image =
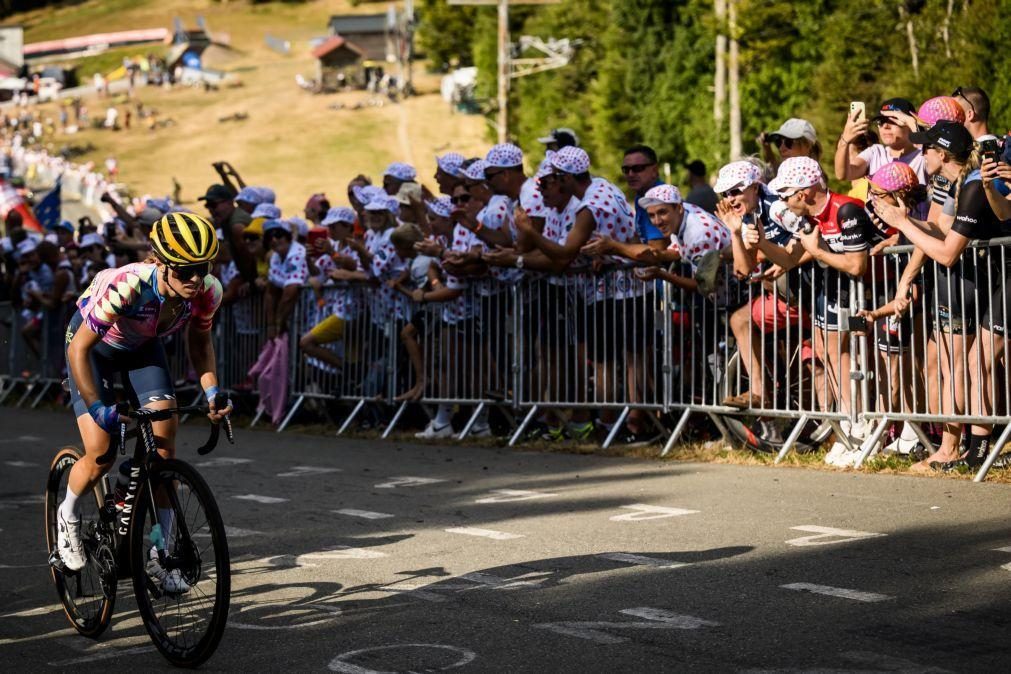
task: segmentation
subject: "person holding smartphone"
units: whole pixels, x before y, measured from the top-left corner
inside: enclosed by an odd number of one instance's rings
[[[900,98],[892,98],[883,102],[875,116],[867,120],[862,103],[853,103],[843,131],[837,143],[834,159],[835,177],[840,180],[855,180],[875,173],[886,164],[892,161],[898,161],[911,165],[921,183],[926,183],[926,173],[922,151],[910,141],[910,129],[900,122],[903,115],[913,115],[917,110],[910,101]],[[861,151],[857,151],[855,146],[860,138],[866,135],[871,122],[877,125],[880,142],[872,145]]]

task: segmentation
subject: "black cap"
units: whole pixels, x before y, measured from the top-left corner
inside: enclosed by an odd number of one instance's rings
[[[949,152],[960,161],[965,161],[970,156],[974,142],[972,135],[962,124],[953,121],[941,120],[927,130],[910,133],[909,141],[915,144],[934,147]]]
[[[706,166],[703,161],[696,159],[686,164],[686,168],[692,175],[700,177],[706,177],[707,173]]]
[[[870,121],[893,121],[883,113],[888,112],[901,112],[912,115],[916,114],[916,108],[911,102],[903,98],[891,98],[883,102],[880,107],[879,114],[874,116]]]
[[[236,196],[234,192],[226,186],[222,184],[212,184],[207,190],[205,195],[198,197],[198,200],[213,202],[231,201]]]

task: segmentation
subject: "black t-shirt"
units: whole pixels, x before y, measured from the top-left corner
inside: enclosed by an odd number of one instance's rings
[[[970,239],[987,240],[1001,235],[1001,223],[989,204],[982,181],[975,179],[964,183],[957,199],[955,219],[952,225],[952,230]]]

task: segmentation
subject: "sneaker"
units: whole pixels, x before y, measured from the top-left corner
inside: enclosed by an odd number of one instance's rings
[[[832,445],[830,450],[824,458],[824,462],[829,465],[842,467],[844,464],[839,463],[839,462],[843,455],[850,451],[845,443],[838,441]]]
[[[149,553],[149,559],[146,566],[146,570],[149,576],[158,584],[162,591],[168,594],[183,594],[189,591],[190,587],[182,577],[179,569],[173,569],[166,572],[160,562],[158,551],[156,546],[152,546]]]
[[[545,426],[544,432],[539,436],[541,440],[552,442],[557,442],[564,441],[566,438],[565,428],[561,426],[555,427]]]
[[[448,438],[453,435],[453,429],[451,423],[440,427],[436,427],[434,420],[429,422],[429,423],[423,431],[415,434],[415,437],[419,439],[435,439]]]
[[[468,435],[474,438],[484,438],[491,437],[492,433],[489,425],[486,423],[482,425],[475,424],[471,429]]]
[[[578,441],[584,441],[589,439],[593,433],[595,429],[594,425],[592,421],[588,421],[581,424],[567,424],[564,430],[564,434],[570,439]]]
[[[521,442],[528,442],[540,439],[549,431],[549,427],[543,421],[535,421],[527,426],[521,438]]]
[[[823,420],[812,432],[809,437],[812,442],[816,444],[823,442],[830,436],[833,431],[832,427],[828,420]]]
[[[728,396],[722,400],[722,405],[736,409],[758,408],[762,407],[762,397],[750,392],[746,392],[733,396]]]
[[[624,433],[619,434],[614,443],[630,447],[637,447],[646,446],[659,440],[660,436],[653,432],[648,431],[635,433],[626,429]]]
[[[71,571],[78,571],[86,565],[87,560],[81,536],[81,520],[72,521],[66,520],[59,509],[57,516],[58,524],[58,533],[57,548],[61,559],[65,567]]]
[[[883,448],[884,453],[889,454],[911,455],[919,445],[919,439],[905,439],[900,436]]]
[[[856,468],[862,452],[860,448],[848,449],[838,456],[834,465],[841,467],[847,467]]]

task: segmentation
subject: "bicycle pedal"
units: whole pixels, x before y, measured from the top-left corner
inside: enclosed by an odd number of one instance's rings
[[[66,567],[57,550],[52,550],[48,560],[49,565],[64,575],[71,576],[78,574],[79,571],[72,570]]]

